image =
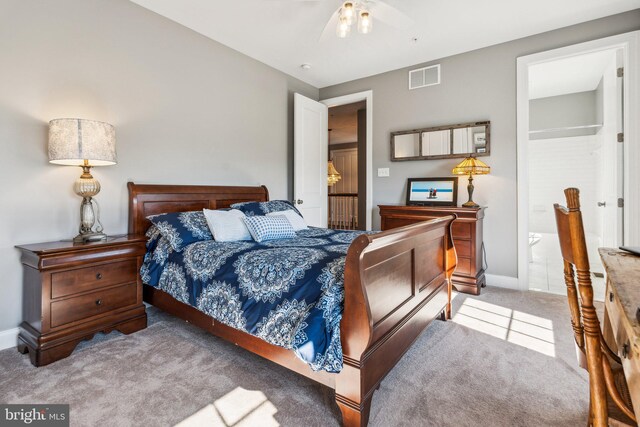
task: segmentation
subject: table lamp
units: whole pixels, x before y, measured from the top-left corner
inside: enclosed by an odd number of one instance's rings
[[[83,172],[79,179],[74,182],[74,191],[83,198],[80,209],[80,220],[79,233],[72,241],[81,242],[105,240],[107,236],[102,232],[103,228],[99,218],[99,207],[96,202],[97,214],[94,210],[92,198],[100,192],[100,184],[90,173],[91,167],[113,165],[117,163],[115,144],[115,131],[113,126],[107,123],[97,121],[80,119],[54,119],[49,122],[49,131],[48,154],[50,163],[61,165],[81,166]],[[97,221],[97,225],[95,231],[93,228]]]
[[[462,207],[476,208],[480,206],[472,200],[472,195],[474,190],[473,181],[473,175],[482,175],[490,173],[490,167],[483,162],[473,157],[468,157],[453,168],[452,173],[456,175],[468,175],[469,182],[467,188],[469,196],[469,199],[466,203],[462,204]]]

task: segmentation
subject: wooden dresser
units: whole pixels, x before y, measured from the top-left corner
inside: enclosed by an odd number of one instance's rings
[[[130,237],[125,236],[94,243],[81,244],[65,241],[17,246],[22,252],[21,260],[24,268],[23,320],[18,339],[18,350],[22,353],[29,353],[31,361],[35,366],[43,366],[70,355],[80,341],[91,338],[97,332],[109,332],[115,329],[127,334],[146,328],[146,314],[142,299],[142,284],[138,273],[146,250],[146,239],[140,236]]]
[[[620,357],[636,418],[640,412],[640,271],[640,256],[634,255],[621,250],[610,248],[599,248],[599,253],[607,275],[607,288],[605,299],[603,330],[604,339],[612,350]]]
[[[458,264],[453,276],[453,284],[458,291],[476,295],[480,294],[480,289],[485,286],[485,272],[483,266],[482,245],[483,241],[482,226],[485,208],[436,207],[395,205],[379,205],[382,231],[447,215],[456,214],[457,218],[452,226],[452,232],[458,259]]]

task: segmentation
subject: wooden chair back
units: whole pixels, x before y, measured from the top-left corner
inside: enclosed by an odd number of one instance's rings
[[[580,352],[586,359],[586,367],[589,373],[590,401],[590,425],[601,427],[608,426],[607,396],[611,397],[616,406],[629,418],[635,419],[632,411],[623,401],[614,383],[609,356],[619,363],[619,358],[607,347],[603,340],[600,325],[594,305],[593,290],[587,249],[582,218],[580,209],[579,192],[578,188],[568,188],[564,190],[567,208],[554,203],[557,227],[564,264],[564,277],[567,288],[567,294],[576,344],[579,349],[579,363],[584,367]],[[576,278],[578,287],[576,290]]]

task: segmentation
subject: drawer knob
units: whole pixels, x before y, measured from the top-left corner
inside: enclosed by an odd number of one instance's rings
[[[96,300],[95,304],[96,302],[96,306],[97,304],[98,306],[102,305],[102,301],[103,300],[100,299]]]
[[[629,344],[628,342],[624,344],[623,343],[622,350],[622,357],[627,358],[629,354]]]
[[[97,273],[96,275],[96,279],[100,280],[103,277],[101,273]]]
[[[609,301],[612,302],[613,302],[614,297],[613,292],[609,292]]]

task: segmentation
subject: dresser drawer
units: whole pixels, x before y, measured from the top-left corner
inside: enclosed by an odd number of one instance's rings
[[[75,297],[59,301],[55,301],[51,303],[51,327],[57,327],[72,322],[84,319],[120,308],[136,304],[137,300],[137,285],[133,283],[128,284]]]
[[[457,265],[454,274],[465,275],[469,275],[471,272],[471,260],[468,258],[460,258],[459,256]]]
[[[454,239],[454,244],[458,257],[470,258],[471,256],[471,241],[469,240],[462,240]]]
[[[467,240],[471,238],[471,224],[467,222],[461,222],[457,220],[452,223],[452,235],[454,239],[467,239]]]
[[[60,272],[53,273],[51,279],[52,298],[56,298],[74,294],[81,292],[113,285],[134,282],[137,280],[137,264],[135,259],[127,260]]]

